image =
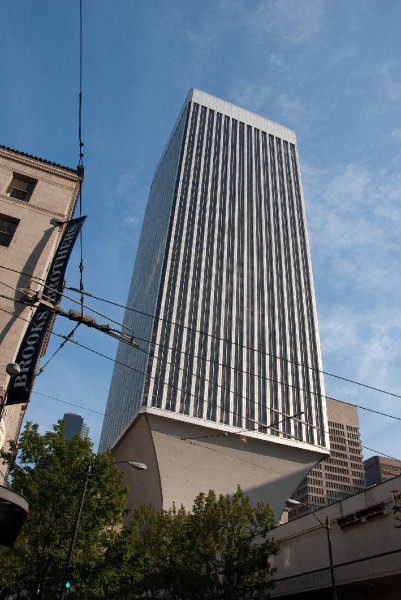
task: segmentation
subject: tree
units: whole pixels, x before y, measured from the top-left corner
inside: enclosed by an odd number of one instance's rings
[[[98,565],[103,562],[104,554],[119,536],[117,529],[121,528],[125,512],[126,490],[121,485],[121,479],[110,453],[95,455],[90,440],[82,440],[77,434],[70,441],[65,439],[63,432],[63,424],[61,420],[51,431],[41,435],[36,424],[27,423],[18,443],[18,457],[14,464],[12,459],[17,449],[16,444],[11,444],[10,452],[1,456],[10,466],[11,488],[28,498],[30,506],[29,515],[13,549],[0,549],[2,568],[0,572],[0,591],[4,597],[21,589],[29,590],[30,598],[55,600],[59,593],[86,475],[90,466],[91,472],[79,527],[73,562],[74,566],[73,585],[67,594],[72,597],[87,598],[102,597],[101,582],[98,576]]]
[[[199,494],[195,500],[192,512],[175,508],[159,513],[150,506],[143,506],[134,512],[132,522],[126,533],[127,543],[142,551],[143,576],[134,589],[153,598],[165,598],[177,600],[236,599],[266,599],[272,586],[274,570],[269,566],[268,557],[278,552],[278,544],[266,536],[275,525],[273,512],[267,504],[259,503],[253,508],[247,496],[239,489],[233,496],[218,496],[211,490],[207,495]]]
[[[64,438],[62,421],[52,431],[41,435],[37,425],[27,424],[19,440],[17,461],[13,464],[12,458],[17,448],[12,444],[9,454],[1,454],[11,467],[12,488],[27,497],[31,510],[13,549],[0,549],[0,597],[4,598],[23,589],[28,590],[31,599],[56,600],[59,595],[69,547],[89,466],[91,470],[73,558],[73,585],[66,596],[83,600],[118,600],[148,597],[170,600],[261,600],[268,597],[274,571],[269,565],[268,556],[278,552],[278,545],[267,536],[275,524],[273,512],[267,504],[260,503],[254,508],[240,489],[232,496],[217,496],[213,491],[196,496],[192,512],[173,506],[170,510],[158,512],[150,505],[144,505],[133,512],[130,526],[123,526],[126,491],[122,486],[111,454],[94,455],[90,442],[75,436],[70,442]]]

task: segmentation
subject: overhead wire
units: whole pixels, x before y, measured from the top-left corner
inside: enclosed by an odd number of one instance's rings
[[[249,371],[244,371],[232,366],[209,359],[175,348],[161,344],[159,345],[184,354],[207,361],[225,368],[229,368],[254,377],[265,380],[294,389],[308,393],[315,396],[319,394],[310,390],[285,382],[270,378],[263,375],[255,374]],[[347,405],[354,406],[362,410],[390,418],[401,420],[401,418],[354,403],[349,402],[338,398],[330,397],[336,401]],[[223,390],[233,393],[232,389],[210,380],[200,375],[196,375],[192,372],[181,367],[176,367],[180,370],[187,374],[190,374]],[[109,318],[102,313],[84,305],[84,307],[114,323],[123,326],[119,322]],[[158,360],[172,366],[176,364],[160,357],[154,357]],[[299,421],[310,427],[320,429],[306,421],[300,420]],[[77,300],[73,299],[68,296],[64,295],[64,297],[78,304]],[[150,340],[138,337],[136,339],[151,343]],[[250,400],[246,395],[240,398],[246,401]],[[17,289],[12,286],[3,284],[12,289]],[[141,348],[136,348],[144,353],[146,351]],[[135,330],[125,327],[133,332]],[[122,363],[121,366],[127,366]],[[179,391],[184,391],[180,389]]]
[[[396,397],[401,398],[401,395],[350,379],[312,366],[297,362],[287,358],[267,352],[261,351],[260,349],[245,345],[235,341],[226,339],[211,333],[202,331],[192,327],[155,315],[99,297],[86,291],[85,294],[96,300],[107,303],[144,316],[173,325],[218,341],[233,345],[242,349],[252,351],[261,354],[304,368],[359,386],[381,393]],[[76,288],[66,287],[72,291],[77,291]]]
[[[295,386],[287,382],[278,381],[268,377],[246,371],[241,371],[238,369],[222,363],[211,361],[215,364],[225,367],[234,369],[257,378],[263,379],[301,391],[303,391],[312,395],[318,395],[316,392]],[[354,406],[362,410],[397,420],[401,421],[401,417],[399,417],[357,404],[329,396],[332,399],[346,405]],[[214,386],[226,391],[233,393],[232,389],[210,380],[202,376],[198,376],[188,370],[181,367],[177,367],[185,373],[192,375],[206,382],[210,383]],[[163,380],[162,383],[195,398],[198,398],[193,394],[191,394],[182,389],[169,384]],[[320,429],[320,428],[306,421],[292,417],[310,428]],[[133,367],[120,362],[109,357],[104,357],[110,360],[114,360],[115,363],[128,368],[135,370]],[[169,365],[175,366],[176,364],[161,358],[156,359]],[[209,360],[204,358],[177,349],[177,351],[194,356],[202,360]],[[94,310],[93,312],[106,318],[108,317]],[[246,400],[251,400],[246,396],[241,396],[241,399]],[[78,301],[70,298],[67,296],[65,297],[78,304]],[[136,370],[139,374],[146,374],[146,373],[138,370]],[[271,408],[279,414],[286,414]],[[110,319],[113,323],[120,324],[116,321]],[[4,284],[14,290],[13,286]],[[136,348],[141,351],[146,352],[141,348]],[[159,379],[155,377],[152,378],[158,381]],[[23,302],[16,300],[15,301],[24,304]],[[85,308],[91,309],[85,305]],[[144,338],[135,338],[140,340]]]
[[[102,357],[114,363],[129,369],[132,371],[142,375],[146,375],[146,372],[126,364],[110,357],[96,350],[78,342],[78,341],[69,337],[68,341],[75,345],[83,348],[94,354]],[[208,402],[207,405],[220,409],[229,414],[243,418],[248,422],[261,427],[263,429],[271,426],[265,423],[262,423],[250,417],[245,417],[239,413],[228,409],[225,409],[216,403]],[[177,391],[186,393],[186,395],[197,399],[197,396],[186,391],[181,388],[154,376],[149,376],[150,378],[161,382],[165,385]],[[280,415],[285,415],[286,418],[294,418],[292,416],[275,409],[269,409]],[[67,337],[52,331],[51,335],[64,339]],[[306,426],[316,429],[320,429],[313,424],[305,423]],[[12,315],[27,322],[29,321],[20,316]],[[0,309],[9,314],[13,314],[1,307]]]
[[[132,419],[124,419],[115,415],[107,415],[106,413],[89,408],[82,405],[76,404],[41,392],[33,391],[33,393],[42,397],[57,401],[83,410],[97,414],[109,420],[117,420],[128,424],[132,423]],[[361,448],[368,450],[382,456],[395,460],[400,460],[392,456],[376,449],[371,448],[361,444]],[[203,436],[207,438],[226,437],[226,434],[231,435],[236,435],[244,432],[241,429],[240,431],[230,432],[225,431],[215,435],[207,436]],[[196,441],[201,438],[185,438],[181,436],[178,436],[171,434],[166,435],[172,435],[178,439],[189,442]],[[324,432],[330,435],[329,431]],[[257,467],[256,463],[254,463]]]
[[[146,372],[142,371],[106,355],[94,349],[80,343],[70,338],[70,342],[90,352],[100,356],[105,359],[143,375],[146,375]],[[401,417],[400,417],[365,407],[356,405],[352,403],[340,401],[339,402],[359,408],[382,416],[396,420],[401,421]],[[259,425],[262,429],[268,426],[249,418],[247,420]],[[161,381],[173,389],[179,391],[183,391],[182,389],[166,382]],[[280,432],[285,437],[293,437],[301,442],[297,437],[285,432]],[[65,339],[66,336],[55,332],[51,332],[52,335]],[[278,411],[274,411],[280,414],[284,414],[287,419],[293,419],[294,417]],[[227,410],[227,412],[236,416],[241,416],[240,414],[230,410]],[[216,403],[207,403],[214,406],[217,408],[223,408]],[[306,422],[306,425],[316,429],[320,429],[319,428]],[[2,308],[0,309],[14,316],[11,312]],[[18,318],[28,322],[28,320],[18,316]],[[159,378],[154,377],[150,377],[156,380],[159,380]],[[328,430],[321,433],[329,434]],[[245,431],[253,431],[248,429]],[[195,395],[188,393],[188,395]]]
[[[146,375],[146,373],[110,357],[100,352],[78,342],[74,339],[69,339],[70,342],[90,352],[100,356],[110,361],[125,367],[136,372]],[[33,393],[46,397],[48,397],[89,411],[94,412],[107,418],[108,419],[116,419],[128,423],[133,422],[130,420],[126,420],[115,416],[111,416],[92,409],[88,409],[84,406],[73,404],[39,392],[34,391]],[[399,417],[364,407],[359,407],[365,410],[390,418],[401,421],[401,418]],[[361,444],[361,448],[374,452],[383,456],[397,460],[395,457]],[[309,445],[308,443],[298,439],[295,435],[280,431],[278,431],[284,438],[293,438],[299,443]],[[28,322],[28,320],[16,315],[0,306],[0,310],[10,315]],[[258,425],[263,429],[269,428],[274,430],[272,426],[268,426],[251,419],[246,420],[251,421]],[[249,429],[245,430],[241,428],[234,433],[240,433],[249,432],[258,433],[257,431]],[[67,336],[51,331],[51,335],[65,339]],[[182,391],[178,386],[169,385],[175,390]],[[322,433],[330,436],[330,432],[322,430]],[[233,411],[226,411],[234,415],[241,416]],[[285,420],[294,418],[290,415],[286,415]],[[208,403],[220,408],[222,408],[215,403]],[[346,402],[344,403],[354,406],[352,403]],[[311,427],[316,428],[315,426],[311,425]],[[167,382],[162,382],[168,385]],[[224,435],[225,432],[221,434]]]
[[[167,322],[213,338],[217,340],[236,345],[242,348],[257,352],[289,363],[298,366],[313,370],[343,381],[349,383],[369,389],[373,391],[394,397],[401,398],[401,394],[396,393],[369,385],[355,380],[322,370],[275,355],[247,346],[239,344],[234,341],[230,341],[211,334],[170,321],[130,307],[101,298],[85,291],[84,294],[96,300],[100,301],[141,314],[141,315]],[[152,342],[149,340],[135,336],[138,340],[164,347],[172,350],[178,352],[227,368],[241,372],[248,375],[257,377],[309,393],[315,394],[315,392],[294,385],[269,378],[264,376],[240,369],[231,365],[226,365],[205,357],[201,357],[195,354],[157,342]],[[84,304],[84,307],[92,312],[101,316],[127,329],[135,334],[135,331],[131,328]],[[57,292],[63,297],[73,302],[78,303],[78,301],[61,292]],[[66,287],[68,290],[80,293],[79,289],[71,287]],[[18,272],[2,265],[0,265],[0,268]],[[21,273],[27,276],[34,277],[27,273]]]
[[[70,341],[74,334],[77,329],[81,323],[79,321],[70,332],[60,344],[53,354],[38,371],[36,375],[36,377],[40,376],[44,371],[44,370],[48,365],[54,358],[62,348],[66,345],[68,341]]]
[[[79,188],[79,214],[82,218],[82,192],[84,175],[83,152],[84,144],[82,140],[82,101],[83,79],[83,19],[82,0],[80,0],[79,23],[79,97],[78,120],[79,159],[77,171],[81,178]],[[80,262],[79,266],[80,278],[80,286],[79,288],[81,296],[81,318],[83,317],[84,291],[84,282],[83,239],[82,227],[79,232],[80,246]]]

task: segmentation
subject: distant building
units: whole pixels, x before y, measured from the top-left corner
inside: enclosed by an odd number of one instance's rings
[[[64,432],[66,439],[70,440],[73,436],[73,435],[77,434],[83,439],[87,439],[89,432],[89,427],[85,423],[81,415],[76,414],[72,413],[64,413],[63,420],[65,425]]]
[[[20,346],[35,309],[21,302],[25,295],[17,289],[28,288],[34,292],[43,290],[43,284],[63,231],[63,226],[52,225],[52,220],[64,222],[71,218],[79,191],[80,179],[74,170],[50,162],[0,145],[0,448],[8,449],[8,441],[17,439],[27,404],[23,403],[4,406],[10,385],[10,378],[6,371],[6,365],[15,361]],[[47,336],[41,345],[41,355],[44,354],[50,328],[47,328]],[[0,466],[0,483],[5,474],[4,466]],[[25,366],[32,359],[28,352]]]
[[[380,456],[374,456],[364,461],[365,472],[366,476],[366,482],[367,486],[376,485],[384,482],[396,476],[401,475],[401,461],[399,460],[389,458]]]
[[[359,429],[359,422],[357,408],[353,406],[327,397],[326,402],[329,435],[331,452],[330,457],[323,460],[312,469],[303,480],[292,495],[294,499],[307,504],[316,510],[359,492],[365,488],[365,480]],[[288,520],[292,520],[308,512],[305,506],[300,506],[289,510]]]

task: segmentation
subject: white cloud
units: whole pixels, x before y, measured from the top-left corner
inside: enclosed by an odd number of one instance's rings
[[[370,307],[360,307],[349,305],[336,305],[324,310],[320,322],[320,331],[324,353],[328,359],[339,357],[348,365],[348,372],[353,374],[353,379],[364,382],[368,382],[377,387],[395,389],[401,384],[401,378],[397,371],[398,359],[401,349],[401,318],[396,308],[374,310]]]
[[[306,117],[304,105],[298,100],[294,98],[290,98],[287,94],[280,94],[277,99],[278,110],[283,121],[283,122],[293,126],[298,125],[298,132],[301,128],[301,123],[303,127],[308,120],[304,117]]]
[[[401,94],[401,82],[400,78],[401,66],[401,61],[391,60],[384,64],[380,72],[380,73],[387,96],[390,101],[399,101]]]
[[[271,91],[269,86],[265,83],[249,83],[238,84],[231,96],[232,101],[239,105],[251,110],[264,112],[268,102],[271,97]]]
[[[129,227],[137,225],[141,223],[142,223],[143,217],[142,215],[134,215],[130,216],[127,216],[124,218],[123,225]]]
[[[287,71],[288,69],[288,62],[285,60],[283,56],[277,53],[274,52],[269,54],[269,61],[271,65],[280,71]]]
[[[399,129],[395,129],[390,133],[391,137],[392,137],[398,141],[401,141],[401,128],[397,128]]]
[[[399,368],[399,358],[401,351],[401,331],[400,302],[401,272],[398,261],[401,220],[401,178],[396,169],[388,165],[385,170],[375,170],[359,163],[352,163],[333,170],[317,169],[309,165],[303,165],[304,183],[319,313],[319,325],[324,368],[328,371],[384,390],[401,393],[401,372]],[[330,396],[390,414],[401,416],[401,406],[394,405],[394,398],[326,375],[326,391]],[[381,451],[396,455],[394,421],[362,410],[359,413],[361,423],[362,443]]]
[[[348,285],[351,289],[378,294],[378,285],[385,285],[385,289],[395,291],[397,285],[401,284],[399,269],[395,269],[394,258],[399,253],[399,232],[401,225],[401,178],[398,173],[384,172],[375,172],[359,164],[344,165],[340,172],[318,171],[307,166],[303,168],[310,235],[315,257],[325,269],[330,269],[333,277],[333,285]],[[389,269],[393,276],[388,280]]]
[[[271,32],[275,33],[286,43],[292,45],[303,43],[320,33],[324,25],[325,4],[324,0],[272,0],[268,2],[261,1],[258,7],[250,18],[250,26],[254,32],[264,33]]]

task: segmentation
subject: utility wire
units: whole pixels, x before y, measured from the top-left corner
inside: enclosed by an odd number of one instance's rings
[[[286,382],[283,382],[259,375],[246,371],[241,371],[234,367],[213,361],[209,361],[215,364],[224,367],[233,369],[260,379],[263,379],[301,391],[315,395],[320,395],[315,392],[298,387]],[[353,406],[362,410],[397,420],[401,420],[401,418],[354,403],[348,402],[337,398],[329,397],[332,399],[343,404]],[[181,367],[177,367],[185,373],[202,380],[231,393],[234,391],[230,388],[223,386],[204,377],[188,371]],[[196,357],[202,360],[209,360],[178,349],[170,348],[176,351]],[[158,360],[174,367],[175,364],[159,357],[154,357]],[[307,426],[319,429],[319,428],[303,420],[301,422],[307,425]],[[0,283],[14,290],[17,289],[0,281]],[[26,304],[22,301],[9,298],[9,299],[22,304]],[[118,364],[133,369],[128,365],[114,361]],[[251,400],[245,396],[241,396],[241,399],[247,401]],[[92,311],[106,318],[108,317],[96,311]],[[179,388],[175,388],[174,386],[169,386],[180,391],[185,391]],[[69,299],[76,303],[79,302],[66,296]],[[149,341],[142,338],[135,338],[144,341]],[[187,394],[196,398],[198,398],[192,394]],[[162,382],[166,385],[170,385],[167,382]],[[145,351],[141,348],[137,348],[143,352]],[[115,323],[120,324],[116,321],[110,320]],[[50,332],[55,335],[60,335],[53,332]],[[109,357],[105,357],[110,360],[114,360]],[[145,372],[137,371],[142,374]],[[14,316],[13,313],[8,313]],[[85,308],[91,309],[85,306]],[[21,316],[16,318],[22,318]],[[153,379],[157,380],[159,379],[155,378]]]
[[[69,338],[68,340],[73,344],[83,348],[114,363],[127,368],[134,372],[147,376],[146,372],[121,362],[106,355],[98,351],[80,343],[76,339]],[[208,406],[212,406],[223,411],[225,413],[238,417],[243,418],[248,422],[260,427],[260,428],[265,429],[273,426],[255,420],[250,417],[246,417],[234,411],[225,408],[215,403],[209,401],[204,403]],[[149,378],[156,381],[160,381],[165,385],[177,391],[182,392],[188,396],[199,400],[199,398],[193,394],[184,390],[183,389],[157,377],[149,375]],[[267,409],[278,414],[284,415],[288,418],[293,418],[292,416],[273,408]],[[308,427],[320,430],[320,428],[312,424],[310,424],[304,421],[300,421]],[[66,336],[53,332],[49,332],[53,335],[66,340]],[[0,310],[9,314],[13,314],[1,307]],[[16,317],[28,322],[30,322],[26,319],[18,316]]]
[[[142,374],[146,375],[146,373],[132,367],[114,359],[82,344],[73,339],[69,339],[70,342],[110,361]],[[114,416],[110,416],[100,412],[78,405],[67,402],[51,396],[34,391],[34,393],[57,400],[57,401],[66,403],[91,412],[94,412],[109,419],[117,419],[127,423],[133,422],[131,421],[127,421]],[[365,407],[360,407],[344,401],[345,404],[352,405],[377,414],[397,420],[401,421],[401,418],[378,411],[371,410]],[[399,460],[394,457],[372,448],[360,444],[362,448],[383,456],[396,460]],[[297,442],[310,445],[309,443],[298,439],[295,435],[280,431],[284,438],[294,438]],[[252,419],[246,418],[263,429],[274,429],[274,425],[270,425],[262,424]],[[55,332],[49,332],[53,335],[64,339],[68,336],[64,336]],[[15,317],[17,316],[1,307],[0,310]],[[226,412],[233,414],[235,416],[242,416],[234,411],[227,410]],[[217,408],[223,408],[215,403],[208,402],[208,404],[216,407]],[[286,415],[286,418],[282,421],[292,419],[296,416]],[[254,431],[249,429],[243,430],[241,429],[235,433]],[[179,388],[163,382],[173,388],[179,391],[184,391]],[[16,317],[29,323],[30,321],[19,316]],[[322,430],[322,433],[330,436],[330,432]],[[315,426],[305,423],[305,425],[315,428]],[[153,379],[157,379],[154,376]]]
[[[108,415],[103,412],[94,410],[87,407],[66,401],[53,396],[36,391],[33,391],[33,393],[42,397],[57,401],[86,411],[100,415],[109,420],[117,420],[130,425],[132,423],[132,419],[123,419],[114,415]],[[207,438],[226,437],[226,434],[230,435],[230,432],[223,432],[219,434],[208,436],[201,436],[198,438],[184,438],[180,436],[172,436],[182,441],[186,441],[193,444],[197,439]],[[361,444],[361,448],[368,450],[382,456],[395,460],[400,460],[392,456],[375,449],[371,448]],[[240,430],[232,433],[232,435],[236,435],[239,433],[244,432]],[[330,432],[328,430],[326,434],[330,436]],[[251,463],[256,466],[260,466],[255,463]],[[172,435],[171,433],[166,435]]]
[[[210,334],[170,321],[130,307],[96,296],[88,292],[84,292],[84,294],[97,300],[152,318],[170,323],[213,338],[228,343],[235,345],[241,348],[261,353],[262,351]],[[401,395],[338,375],[317,369],[313,367],[271,354],[272,353],[262,352],[267,356],[299,366],[322,373],[331,377],[387,395],[401,399]],[[286,383],[270,379],[261,375],[257,375],[248,371],[243,371],[230,365],[225,365],[204,357],[186,352],[176,348],[164,345],[158,342],[152,342],[143,338],[136,337],[138,340],[150,343],[189,355],[224,367],[240,371],[245,374],[258,377],[283,385],[287,385],[293,388],[310,393],[315,394],[315,392]],[[122,326],[123,327],[133,332],[135,331],[125,325],[113,320],[92,308],[85,306],[88,310]],[[37,278],[32,275],[22,272],[0,265],[1,268],[31,277],[43,281],[41,278]],[[63,293],[59,292],[57,293],[73,302],[77,303],[79,302],[71,298]],[[79,289],[71,287],[65,287],[69,290],[80,293]]]
[[[82,0],[80,0],[80,7],[79,24],[80,28],[79,47],[79,99],[78,122],[79,161],[77,171],[81,178],[79,189],[79,215],[82,216],[82,191],[84,174],[83,153],[83,148],[84,144],[82,140],[82,99],[83,77],[83,25]],[[81,318],[83,317],[84,291],[84,285],[83,274],[84,270],[83,253],[83,238],[82,227],[79,234],[80,242],[80,265],[79,263],[80,281],[81,307]]]
[[[192,327],[184,325],[168,319],[158,316],[102,298],[86,292],[84,293],[96,300],[107,303],[144,316],[173,325],[204,336],[209,337],[215,340],[234,345],[242,349],[249,350],[260,354],[264,354],[273,358],[329,376],[340,380],[394,397],[401,398],[401,395],[388,391],[348,378],[301,363],[268,352],[264,352],[256,348],[245,345],[238,342],[219,337],[217,335],[202,331]],[[77,291],[75,288],[67,287],[70,291]]]
[[[46,362],[38,371],[36,375],[36,377],[40,376],[48,365],[61,349],[65,346],[68,341],[70,341],[80,324],[80,322],[78,322],[71,331],[60,344],[59,346],[53,354]]]
[[[164,346],[173,350],[204,360],[223,367],[230,368],[260,379],[263,379],[301,391],[308,393],[315,396],[321,395],[316,392],[299,387],[286,382],[275,380],[262,375],[257,375],[248,371],[242,371],[235,367],[214,361],[177,349]],[[336,398],[330,396],[331,399],[346,405],[353,406],[362,410],[397,420],[401,421],[401,417],[399,417],[392,415],[363,406]],[[232,389],[222,385],[207,378],[184,369],[183,367],[177,367],[177,368],[183,372],[199,379],[230,393],[234,393]],[[176,364],[163,358],[155,356],[155,359],[168,365],[176,367]],[[310,427],[315,428],[320,430],[320,428],[306,421],[291,417],[294,419]],[[95,313],[107,319],[107,316],[94,310]],[[241,400],[250,401],[250,399],[246,396],[241,396]],[[116,363],[129,368],[133,368],[128,365],[115,361]],[[77,304],[79,302],[67,296],[64,296]],[[173,385],[169,386],[180,391],[185,391],[180,388],[175,388]],[[150,341],[137,337],[136,339],[149,342]],[[23,301],[13,300],[19,303],[26,304]],[[3,284],[12,289],[16,289],[7,284]],[[195,395],[188,393],[191,397],[198,398]],[[120,325],[122,325],[116,321],[109,319],[113,322]],[[156,381],[161,381],[159,378],[153,377]],[[145,350],[139,347],[138,350],[145,352]],[[164,381],[163,381],[164,385],[170,385]],[[275,411],[281,414],[286,414],[279,411]],[[114,360],[109,357],[105,357],[110,360]],[[144,374],[144,372],[138,371],[139,373]],[[91,309],[85,305],[85,308]],[[272,411],[277,409],[268,409]],[[43,368],[48,365],[46,364]],[[61,334],[53,334],[57,335]]]
[[[125,367],[133,371],[146,375],[146,373],[134,368],[108,356],[98,351],[91,348],[80,343],[75,340],[71,339],[70,342],[90,352],[100,356],[110,361]],[[365,407],[359,407],[350,403],[346,402],[345,404],[352,405],[367,411],[396,420],[401,421],[401,418],[396,416],[387,414],[382,412],[373,410]],[[304,442],[303,440],[299,440],[296,436],[285,432],[279,432],[286,438],[290,437],[295,439],[301,443],[305,443],[309,445],[308,442]],[[390,458],[394,458],[389,455],[385,455],[385,454],[368,447],[361,445],[361,447],[366,449],[377,453]],[[248,418],[247,420],[252,422],[258,425],[263,429],[269,427],[265,424],[258,423],[254,420]],[[53,332],[51,334],[61,338],[65,339],[66,336]],[[217,408],[223,408],[216,403],[208,402],[208,404]],[[236,416],[242,416],[234,411],[228,410],[225,411]],[[174,389],[181,391],[181,389],[166,382],[162,382],[165,383]],[[318,429],[316,426],[305,423],[305,425],[313,428]],[[13,314],[1,307],[0,309],[9,314]],[[295,418],[289,415],[285,415],[287,419],[292,419]],[[325,434],[330,435],[329,431],[320,430]],[[28,322],[30,322],[22,317],[17,317]],[[158,381],[158,378],[154,377],[152,378]],[[279,411],[274,411],[280,414],[286,414],[284,413],[279,413]],[[251,431],[253,430],[247,429],[245,431]],[[107,418],[112,418],[107,415],[106,414]]]

